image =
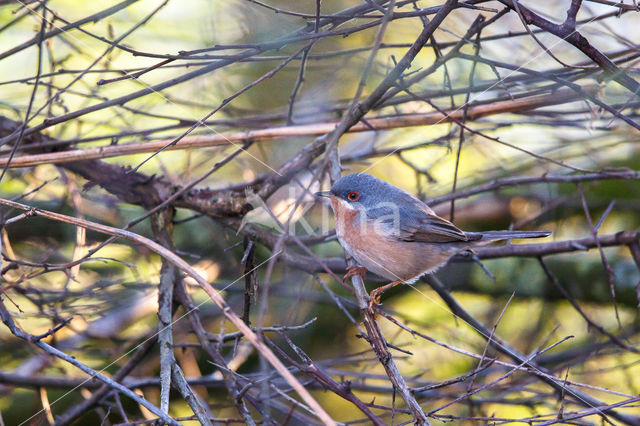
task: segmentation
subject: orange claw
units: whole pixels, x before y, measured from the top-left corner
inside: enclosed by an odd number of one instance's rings
[[[380,288],[378,288],[373,290],[370,294],[369,299],[369,312],[375,315],[374,309],[374,305],[380,305],[380,297],[382,292],[379,292]]]
[[[347,273],[346,273],[343,278],[343,282],[354,276],[358,275],[364,280],[365,275],[367,271],[366,268],[359,266],[349,266],[347,269]]]
[[[404,282],[403,280],[399,280],[390,283],[381,287],[375,289],[370,293],[369,298],[369,311],[374,314],[374,305],[381,305],[380,299],[381,295],[389,289],[395,287],[395,286]]]

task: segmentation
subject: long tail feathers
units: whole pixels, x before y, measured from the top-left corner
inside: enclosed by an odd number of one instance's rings
[[[467,232],[466,234],[471,241],[491,241],[524,238],[542,238],[551,235],[551,231],[508,231],[496,231],[474,232]]]

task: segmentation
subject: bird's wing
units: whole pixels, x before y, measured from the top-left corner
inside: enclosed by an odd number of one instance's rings
[[[462,241],[469,241],[470,239],[463,231],[459,229],[449,221],[438,216],[428,207],[424,204],[420,203],[421,205],[414,204],[408,215],[401,221],[398,238],[404,241],[426,242],[433,243],[440,243]]]

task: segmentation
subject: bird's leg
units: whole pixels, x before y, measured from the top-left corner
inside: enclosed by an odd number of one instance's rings
[[[404,282],[404,280],[397,280],[383,286],[375,289],[370,293],[369,300],[369,309],[373,314],[374,309],[374,305],[380,305],[380,298],[383,293],[392,288]]]
[[[366,268],[359,266],[348,266],[347,271],[343,278],[343,282],[354,276],[359,275],[364,280],[365,275],[367,271]]]

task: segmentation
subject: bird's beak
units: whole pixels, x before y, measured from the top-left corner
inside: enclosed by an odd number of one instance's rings
[[[320,191],[313,194],[319,197],[326,197],[328,198],[334,195],[330,192],[332,191]]]

